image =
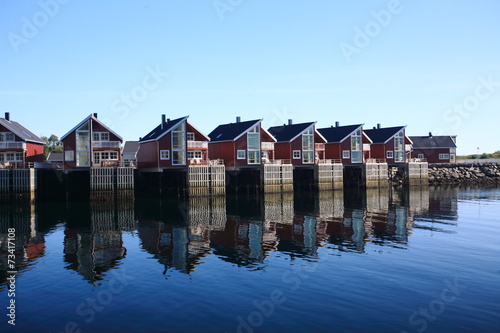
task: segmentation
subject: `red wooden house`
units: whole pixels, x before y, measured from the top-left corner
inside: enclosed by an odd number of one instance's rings
[[[4,165],[8,163],[43,162],[44,160],[44,141],[23,126],[17,122],[10,120],[10,115],[7,111],[5,114],[5,118],[0,118],[0,165]]]
[[[85,170],[94,167],[118,165],[121,159],[121,144],[123,140],[121,137],[96,118],[98,113],[94,113],[84,119],[61,138],[63,145],[64,159],[63,164],[65,170]]]
[[[144,171],[160,171],[166,168],[176,168],[185,167],[190,164],[204,164],[208,163],[208,144],[209,138],[195,127],[187,120],[188,116],[171,120],[162,115],[162,119],[160,124],[145,136],[139,139],[139,148],[137,154],[137,160],[138,168]]]
[[[318,129],[319,132],[327,141],[324,154],[325,159],[341,160],[343,165],[358,165],[364,163],[369,158],[370,150],[371,140],[363,131],[363,125],[361,124],[356,125],[340,126],[337,121],[334,128],[334,126]]]
[[[292,165],[296,166],[309,165],[313,165],[317,160],[322,159],[322,155],[324,148],[324,143],[326,143],[326,139],[315,129],[316,122],[309,122],[307,123],[293,124],[290,119],[288,125],[277,126],[269,128],[269,132],[275,137],[277,141],[275,144],[275,158],[290,160]]]
[[[391,127],[383,128],[382,129],[378,123],[377,127],[370,130],[364,130],[365,134],[371,139],[372,143],[370,147],[370,158],[378,160],[385,160],[389,165],[396,164],[407,163],[410,154],[412,142],[405,134],[405,130],[406,126]]]
[[[409,136],[413,143],[412,158],[422,159],[426,159],[428,163],[455,163],[456,159],[456,136],[434,136],[430,132],[428,136]]]
[[[262,119],[242,122],[238,116],[235,123],[220,125],[210,133],[209,154],[210,159],[220,159],[224,160],[226,167],[254,167],[266,162],[274,159],[274,144],[276,140],[270,133],[261,127]]]

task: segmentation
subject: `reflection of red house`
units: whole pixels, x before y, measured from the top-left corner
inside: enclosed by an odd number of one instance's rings
[[[381,128],[379,123],[377,127],[370,130],[364,130],[365,134],[371,139],[372,143],[370,147],[370,155],[372,159],[385,160],[389,164],[399,164],[407,162],[411,151],[411,141],[405,134],[405,126]]]
[[[354,165],[363,163],[369,157],[371,140],[363,131],[363,125],[361,124],[356,125],[340,126],[338,122],[337,122],[335,127],[322,128],[318,130],[328,142],[325,145],[325,159],[341,160],[343,165]]]
[[[238,116],[236,123],[220,125],[210,133],[209,154],[210,159],[222,159],[227,167],[247,167],[258,166],[263,162],[274,159],[274,143],[276,140],[270,133],[261,127],[262,119],[242,122]]]
[[[7,162],[12,163],[35,162],[43,162],[44,158],[44,141],[20,124],[10,120],[10,115],[7,111],[5,114],[5,118],[0,118],[0,165],[4,164]]]
[[[123,140],[121,137],[97,119],[97,112],[87,117],[62,137],[64,156],[64,169],[69,170],[84,170],[93,167],[112,165],[118,164],[121,159],[121,144]]]
[[[434,136],[430,132],[428,136],[411,136],[410,139],[412,140],[413,144],[412,158],[425,159],[430,163],[455,163],[456,159],[456,136]]]
[[[209,138],[195,127],[187,120],[188,116],[172,120],[166,118],[163,114],[161,124],[139,140],[139,149],[137,153],[137,161],[139,169],[146,169],[159,171],[163,168],[172,168],[185,167],[190,164],[206,164],[208,161],[208,144]]]
[[[316,160],[323,159],[322,155],[324,148],[325,139],[315,128],[316,122],[312,122],[296,124],[292,124],[291,119],[287,125],[271,127],[268,131],[275,137],[277,141],[274,146],[275,148],[275,158],[290,160],[293,165],[314,165]]]

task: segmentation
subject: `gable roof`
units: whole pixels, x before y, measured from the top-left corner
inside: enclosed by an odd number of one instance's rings
[[[183,117],[171,120],[167,120],[164,124],[161,123],[146,135],[139,140],[139,143],[141,143],[158,140],[168,133],[188,118],[188,116],[184,116],[186,117]]]
[[[137,153],[137,152],[139,148],[139,142],[137,141],[126,141],[124,144],[123,151],[122,149],[122,154],[126,154],[129,153],[133,154]]]
[[[452,138],[452,136],[434,136],[410,136],[410,138],[413,142],[413,148],[457,148],[456,144]]]
[[[226,124],[220,125],[212,131],[209,135],[211,142],[232,141],[236,140],[253,127],[258,124],[262,122],[262,118],[257,120],[255,120]]]
[[[371,139],[373,143],[385,143],[388,141],[395,135],[403,129],[407,127],[405,126],[396,126],[398,127],[377,128],[368,130],[364,130],[365,134]]]
[[[278,142],[289,142],[294,140],[305,131],[317,122],[309,122],[307,123],[293,124],[289,125],[275,126],[268,129],[269,132],[275,137]]]
[[[111,133],[112,133],[119,138],[119,139],[122,143],[123,141],[122,137],[112,130],[110,128],[100,121],[99,121],[97,117],[96,117],[92,114],[89,115],[89,116],[84,119],[68,132],[60,138],[61,141],[65,139],[67,136],[80,127],[87,121],[91,119],[97,122],[98,123]]]
[[[62,162],[63,160],[63,153],[59,152],[50,152],[47,158],[47,161],[52,162]]]
[[[324,136],[328,143],[338,143],[343,141],[347,138],[354,132],[359,129],[364,125],[362,124],[358,124],[356,125],[338,126],[334,127],[334,126],[318,129],[319,132]]]
[[[43,140],[23,126],[17,122],[13,121],[10,121],[3,118],[0,118],[0,124],[19,137],[23,140],[28,142],[32,142],[42,144],[46,144]]]

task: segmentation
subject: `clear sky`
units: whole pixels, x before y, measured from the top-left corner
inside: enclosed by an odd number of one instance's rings
[[[233,122],[238,115],[244,120],[264,118],[264,127],[282,124],[292,117],[295,122],[317,121],[317,127],[327,127],[339,121],[342,125],[364,123],[366,127],[407,125],[407,135],[458,134],[458,155],[500,150],[496,134],[500,121],[500,1],[430,0],[353,1],[349,0],[194,0],[133,0],[85,1],[69,0],[13,1],[1,0],[0,5],[0,113],[11,111],[11,119],[18,121],[37,134],[62,136],[90,113],[96,113],[126,140],[135,140],[146,134],[160,122],[161,113],[173,118],[189,115],[192,123],[207,134],[219,124]]]

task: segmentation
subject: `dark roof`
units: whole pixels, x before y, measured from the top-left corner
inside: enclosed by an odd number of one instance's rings
[[[161,123],[155,128],[146,135],[139,140],[139,142],[151,141],[152,140],[157,140],[165,134],[170,131],[174,128],[184,120],[187,119],[187,115],[186,117],[183,117],[171,120],[167,120],[165,124],[162,125]]]
[[[91,119],[98,123],[111,133],[112,133],[121,141],[119,142],[123,142],[123,138],[107,126],[97,118],[97,114],[91,114],[88,116],[79,123],[68,132],[60,138],[60,141],[64,140],[67,136],[83,125],[86,122],[90,119]]]
[[[212,131],[209,135],[211,142],[226,141],[232,141],[236,139],[251,128],[261,122],[261,118],[257,120],[254,120],[235,123],[226,124],[220,125]]]
[[[13,121],[9,121],[3,118],[0,118],[0,124],[12,132],[23,140],[28,142],[32,142],[36,143],[45,144],[43,140],[23,126],[17,122]]]
[[[128,153],[136,153],[138,150],[139,146],[139,142],[137,141],[126,141],[123,148],[122,152],[123,154]]]
[[[268,130],[277,140],[277,142],[287,142],[292,140],[303,132],[312,125],[316,122],[307,122],[309,123],[304,123],[288,125],[276,126],[269,128]]]
[[[365,134],[371,139],[373,143],[384,143],[387,141],[400,131],[406,127],[407,126],[399,126],[395,127],[392,127],[376,129],[364,130]]]
[[[341,142],[352,133],[362,126],[362,124],[358,124],[360,125],[353,125],[333,127],[323,128],[317,130],[324,136],[328,143],[338,142]]]
[[[47,161],[52,162],[62,162],[63,160],[63,153],[59,152],[52,152],[48,154]]]
[[[413,142],[413,148],[455,148],[457,147],[451,136],[410,136],[410,138]]]

